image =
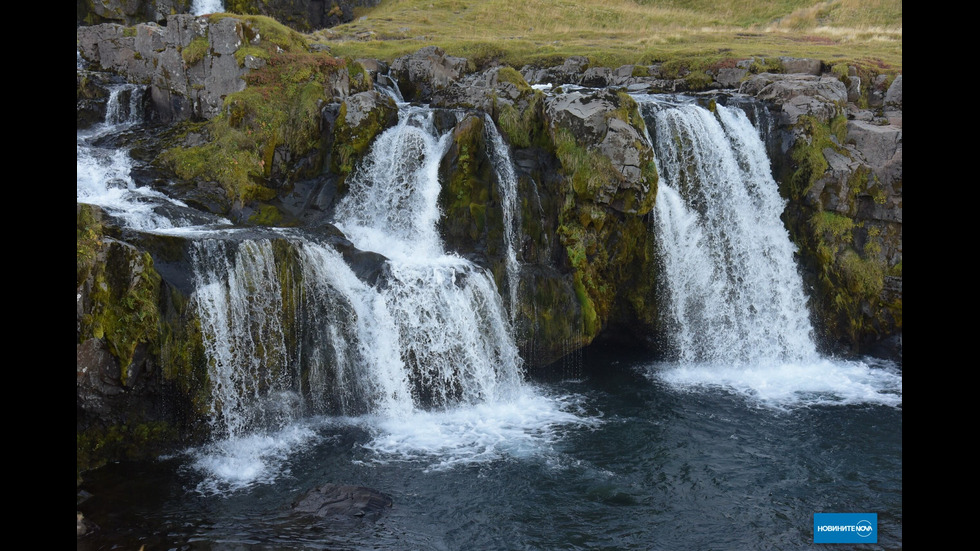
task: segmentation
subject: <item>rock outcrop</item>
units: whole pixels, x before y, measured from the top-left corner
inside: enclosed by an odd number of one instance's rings
[[[462,77],[467,69],[467,59],[448,55],[444,50],[436,46],[430,46],[421,49],[412,54],[398,58],[391,63],[390,70],[390,75],[396,81],[401,92],[406,100],[411,101],[428,102],[432,97],[434,93],[445,88]]]
[[[394,505],[390,495],[362,486],[330,484],[326,484],[312,490],[295,502],[292,507],[293,512],[333,522],[342,521],[346,519],[362,519],[374,521]]]
[[[886,355],[901,357],[902,298],[902,167],[901,76],[896,78],[883,97],[892,99],[873,109],[863,109],[854,104],[845,84],[831,76],[759,74],[744,82],[739,90],[765,101],[777,115],[772,155],[774,172],[789,203],[784,218],[795,242],[800,246],[805,279],[814,291],[810,302],[825,342],[833,342],[852,352],[874,348],[885,354],[876,343],[887,340],[892,343]]]
[[[124,75],[129,82],[149,84],[155,112],[164,123],[193,118],[211,118],[218,114],[227,95],[244,89],[246,85],[242,77],[250,70],[265,62],[246,54],[235,56],[241,49],[258,42],[262,36],[246,22],[235,18],[212,19],[187,15],[168,16],[167,26],[149,23],[128,27],[116,24],[107,24],[78,28],[77,45],[82,56],[100,69]]]

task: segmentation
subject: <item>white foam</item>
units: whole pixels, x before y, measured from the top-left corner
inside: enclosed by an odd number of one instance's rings
[[[889,362],[871,360],[859,361],[825,359],[806,363],[776,363],[765,365],[738,367],[714,364],[695,363],[681,364],[655,364],[648,367],[648,375],[664,382],[675,389],[686,391],[721,389],[737,393],[760,405],[777,409],[788,409],[818,405],[842,405],[873,404],[899,407],[902,402],[902,377],[897,367]]]
[[[190,466],[204,476],[203,480],[197,485],[197,491],[206,495],[224,494],[247,488],[257,484],[269,484],[289,472],[284,465],[288,458],[316,440],[316,432],[305,423],[296,423],[274,432],[253,434],[216,441],[201,448],[189,450],[194,459]]]
[[[578,398],[573,396],[547,396],[529,387],[525,387],[518,397],[511,401],[490,402],[438,411],[417,411],[403,417],[361,419],[368,424],[374,438],[364,447],[372,452],[371,462],[384,464],[395,461],[423,462],[428,470],[442,470],[462,465],[470,465],[510,458],[522,458],[551,454],[554,445],[565,431],[578,427],[593,427],[600,423],[599,418],[586,416],[579,408]]]

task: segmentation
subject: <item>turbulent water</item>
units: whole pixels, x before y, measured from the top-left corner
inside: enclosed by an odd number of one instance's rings
[[[551,377],[527,380],[510,325],[517,292],[516,180],[506,145],[487,118],[488,141],[505,214],[507,297],[501,297],[488,271],[445,250],[437,231],[438,166],[449,139],[433,127],[429,109],[400,104],[400,122],[380,136],[348,181],[350,191],[337,207],[335,223],[359,249],[384,255],[377,282],[358,275],[331,244],[297,229],[252,231],[247,236],[222,218],[205,216],[133,182],[129,152],[105,145],[110,134],[138,130],[139,88],[124,85],[114,93],[107,123],[78,134],[78,202],[99,204],[122,224],[142,231],[180,233],[193,241],[194,295],[209,358],[213,441],[154,462],[112,465],[86,475],[78,508],[102,530],[78,541],[78,549],[486,549],[810,549],[815,512],[877,512],[883,548],[902,548],[901,369],[885,361],[832,359],[817,354],[791,244],[778,218],[782,208],[758,131],[740,110],[719,105],[714,114],[683,98],[638,97],[646,116],[662,179],[651,229],[657,235],[671,337],[667,362],[595,349],[571,356]],[[396,505],[378,521],[316,522],[289,513],[290,504],[308,490],[328,482],[362,484],[391,494]]]

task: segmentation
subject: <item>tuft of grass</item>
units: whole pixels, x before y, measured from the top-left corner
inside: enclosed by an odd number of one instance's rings
[[[181,50],[181,55],[186,66],[190,67],[201,61],[207,53],[210,47],[209,39],[205,36],[197,36],[188,45]]]

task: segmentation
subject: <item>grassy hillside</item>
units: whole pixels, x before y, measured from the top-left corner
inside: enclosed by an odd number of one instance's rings
[[[729,57],[772,56],[817,57],[833,63],[848,62],[888,71],[902,69],[902,0],[429,0],[383,0],[378,7],[361,9],[352,23],[314,33],[314,39],[326,45],[333,54],[393,59],[427,45],[439,45],[449,52],[481,63],[493,59],[517,66],[527,63],[548,64],[572,55],[587,55],[594,64],[613,66],[629,63],[649,63],[674,59],[703,59],[708,63]]]

